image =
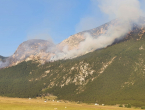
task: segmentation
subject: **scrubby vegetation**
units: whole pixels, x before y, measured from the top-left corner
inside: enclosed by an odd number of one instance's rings
[[[138,34],[134,33],[133,37],[130,39],[116,44],[103,49],[98,50],[77,58],[68,60],[62,60],[53,62],[49,62],[43,65],[41,65],[35,61],[23,62],[15,66],[3,69],[0,70],[0,96],[19,97],[32,97],[43,96],[52,94],[57,96],[59,100],[60,99],[68,100],[73,101],[79,101],[87,103],[110,104],[110,105],[119,104],[130,104],[134,106],[145,106],[145,87],[144,89],[145,81],[145,39],[145,35],[139,40],[137,40]]]
[[[97,106],[93,104],[89,104],[81,103],[80,104],[73,102],[65,102],[61,101],[63,102],[53,101],[44,101],[44,99],[32,99],[12,98],[0,97],[0,109],[3,110],[126,110],[126,108],[121,108],[114,106],[101,106],[103,105]],[[131,110],[137,110],[139,109],[130,108],[132,109],[128,109]]]
[[[126,104],[125,107],[127,108],[131,108],[131,104]]]
[[[141,109],[145,109],[145,106],[142,106]]]
[[[120,103],[119,107],[123,107],[122,103],[121,105]]]

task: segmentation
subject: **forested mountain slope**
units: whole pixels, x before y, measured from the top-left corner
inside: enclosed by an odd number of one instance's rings
[[[94,103],[96,102],[100,104],[104,103],[105,104],[117,104],[122,103],[124,104],[131,103],[132,105],[139,106],[145,105],[145,61],[145,34],[140,35],[138,31],[134,31],[129,34],[129,39],[124,40],[118,43],[115,43],[103,49],[97,50],[93,52],[87,54],[73,59],[64,60],[60,60],[53,62],[48,62],[42,65],[36,61],[25,61],[15,66],[3,69],[0,70],[0,96],[23,97],[35,97],[43,95],[51,94],[55,95],[60,99],[70,100],[75,101],[80,101],[88,103]]]

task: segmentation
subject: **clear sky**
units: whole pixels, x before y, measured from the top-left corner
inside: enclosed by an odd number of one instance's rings
[[[8,56],[12,55],[20,44],[25,41],[29,39],[39,38],[40,39],[51,39],[53,40],[55,44],[59,43],[63,40],[69,37],[69,36],[81,31],[97,27],[111,20],[108,16],[102,13],[99,7],[99,0],[46,0],[0,0],[0,55],[7,56]],[[141,9],[145,10],[145,0],[139,0],[141,5]]]

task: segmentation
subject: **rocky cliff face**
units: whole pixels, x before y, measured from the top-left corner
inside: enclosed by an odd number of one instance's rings
[[[59,44],[58,43],[58,47],[62,48],[61,49],[65,46],[68,46],[68,49],[71,50],[78,47],[80,43],[81,42],[85,40],[85,33],[89,33],[92,37],[96,37],[102,34],[104,34],[110,25],[114,25],[116,21],[115,19],[114,21],[110,22],[96,28],[89,30],[81,32],[78,33],[71,36],[63,41]]]
[[[104,34],[107,32],[108,28],[117,24],[118,22],[118,20],[116,19],[112,21],[96,28],[89,30],[78,33],[71,36],[67,39],[66,39],[57,45],[55,45],[51,42],[43,40],[34,39],[26,41],[21,44],[20,45],[16,51],[12,56],[8,58],[8,66],[11,66],[16,65],[21,62],[25,60],[26,61],[32,60],[36,60],[42,63],[45,63],[46,61],[50,61],[50,60],[57,52],[61,52],[66,47],[69,49],[67,50],[77,49],[80,43],[86,39],[85,33],[91,34],[90,35],[94,38],[96,38],[102,34]],[[145,31],[145,18],[141,17],[143,18],[140,18],[140,26],[133,24],[133,29],[126,35],[125,35],[121,41],[128,40],[132,38],[132,33],[136,33],[141,37],[136,39],[139,40],[140,40],[143,35]],[[115,39],[114,43],[118,43],[117,42],[121,40],[116,39]],[[87,51],[80,55],[82,55],[88,53]],[[77,57],[76,55],[75,57]]]
[[[49,58],[50,53],[54,52],[53,51],[52,48],[53,50],[54,45],[53,43],[45,40],[31,39],[33,40],[30,40],[26,41],[19,45],[19,46],[15,52],[12,56],[8,58],[9,64],[9,66],[17,65],[19,63],[25,60],[27,61],[32,60],[38,60],[42,63],[44,63],[45,60],[46,62]]]

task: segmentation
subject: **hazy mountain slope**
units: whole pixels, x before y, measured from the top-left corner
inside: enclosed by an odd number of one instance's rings
[[[111,21],[100,26],[93,29],[88,30],[81,32],[75,34],[70,36],[70,37],[64,40],[59,44],[56,46],[60,47],[63,47],[67,45],[70,50],[78,47],[81,41],[84,41],[86,36],[85,37],[85,33],[89,33],[92,37],[96,38],[101,35],[106,33],[108,31],[108,27],[109,28],[115,25],[119,24],[119,20],[117,19],[115,19]],[[138,30],[141,34],[144,30],[145,32],[145,29],[143,28],[145,25],[145,19],[144,17],[140,17],[139,19],[139,23],[137,24],[131,23],[134,25],[132,26],[133,28],[129,33],[132,31]],[[125,37],[128,36],[127,34]],[[141,26],[138,26],[139,25]]]
[[[50,60],[52,54],[53,55],[54,55],[56,51],[58,51],[56,52],[62,51],[65,46],[68,46],[68,49],[71,50],[75,48],[77,48],[80,43],[81,42],[85,40],[84,34],[87,33],[89,33],[94,37],[99,35],[105,33],[106,30],[109,25],[114,25],[116,22],[116,20],[112,20],[114,21],[105,24],[96,28],[86,31],[81,32],[71,36],[63,41],[57,45],[55,46],[52,42],[44,40],[38,39],[34,39],[26,41],[19,45],[19,46],[15,52],[8,60],[8,66],[11,66],[16,65],[21,62],[26,60],[39,60],[39,61],[44,63],[46,61]]]
[[[0,61],[1,61],[5,58],[3,56],[0,56]]]
[[[1,67],[10,66],[16,65],[19,63],[26,60],[26,61],[31,60],[38,60],[38,62],[44,63],[47,61],[54,61],[60,59],[64,59],[66,58],[65,55],[68,58],[72,58],[80,56],[86,54],[86,53],[94,51],[96,49],[89,50],[86,49],[85,51],[77,55],[76,53],[80,53],[78,52],[75,53],[75,55],[67,55],[72,52],[73,54],[73,51],[69,51],[75,49],[74,51],[75,51],[79,48],[80,43],[86,39],[86,33],[90,34],[93,38],[96,38],[102,34],[105,34],[110,27],[118,24],[120,22],[116,19],[103,25],[93,29],[84,31],[71,36],[63,41],[57,45],[54,45],[52,42],[38,39],[34,39],[23,42],[17,49],[15,53],[10,57],[8,59],[6,63]],[[145,23],[145,18],[143,17],[141,17],[138,24],[132,24],[133,29],[129,32],[123,37],[122,35],[121,39],[116,39],[115,38],[114,43],[122,41],[129,40],[132,32],[137,32],[140,37],[139,36],[138,41],[142,36],[145,31],[145,27],[144,29]],[[68,48],[68,50],[65,49],[66,45]],[[53,58],[53,56],[55,57],[57,58]],[[63,51],[64,50],[66,51]]]
[[[4,57],[0,55],[0,61],[4,62],[7,57]]]
[[[34,97],[42,95],[51,94],[57,95],[59,99],[62,99],[78,101],[93,103],[98,102],[96,103],[103,104],[101,103],[109,104],[126,103],[130,103],[137,106],[145,105],[144,100],[145,102],[145,91],[144,93],[145,77],[145,34],[140,38],[138,31],[133,31],[130,35],[130,39],[121,42],[103,49],[92,52],[74,59],[56,61],[47,63],[42,65],[34,61],[23,62],[15,66],[0,70],[0,95],[16,97]]]
[[[9,57],[8,61],[9,65],[7,66],[11,66],[16,65],[21,62],[27,60],[27,61],[30,60],[35,60],[35,59],[39,60],[39,62],[43,63],[48,60],[50,59],[50,53],[51,55],[53,51],[52,50],[52,49],[54,45],[52,42],[44,40],[38,39],[34,39],[26,41],[19,45],[19,46],[15,52],[11,57]]]

